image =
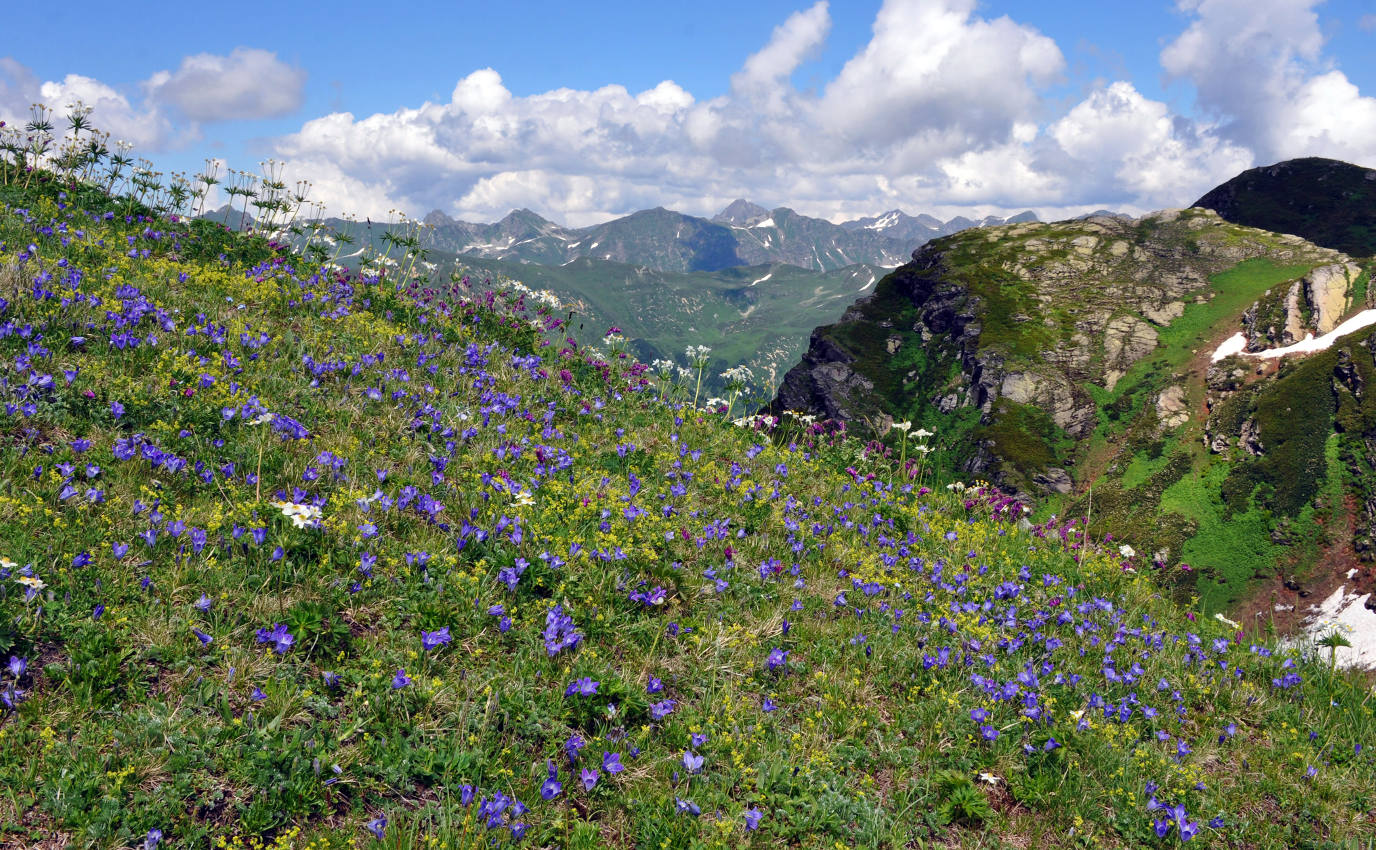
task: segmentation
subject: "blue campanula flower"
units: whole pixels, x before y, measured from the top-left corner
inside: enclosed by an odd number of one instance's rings
[[[258,629],[256,633],[258,643],[270,643],[277,654],[285,654],[294,643],[295,637],[289,632],[286,624],[274,623],[272,629]]]
[[[565,692],[565,696],[579,695],[584,696],[592,696],[596,694],[601,683],[593,680],[588,677],[580,677],[569,684]]]
[[[379,842],[383,839],[388,822],[386,816],[379,816],[369,821],[364,825],[374,836]]]
[[[543,799],[547,801],[551,800],[558,796],[562,790],[562,783],[558,781],[558,771],[551,759],[547,764],[548,775],[546,780],[541,784],[540,793]]]
[[[611,776],[621,772],[625,769],[621,762],[619,753],[608,752],[604,751],[602,770]]]
[[[403,669],[398,669],[391,683],[392,690],[398,690],[411,685],[413,680],[409,677]]]
[[[668,716],[673,710],[676,704],[675,700],[667,699],[660,702],[652,704],[650,707],[651,718],[655,720],[661,720]]]
[[[422,630],[422,643],[423,647],[427,652],[452,642],[452,638],[449,632],[449,628],[446,626],[440,629],[428,632]]]

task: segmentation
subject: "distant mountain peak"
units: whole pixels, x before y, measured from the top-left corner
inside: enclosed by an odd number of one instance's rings
[[[435,209],[424,216],[422,220],[424,224],[437,227],[449,225],[455,223],[455,220],[439,209]]]
[[[739,226],[748,226],[770,217],[770,211],[763,207],[743,199],[736,199],[711,220],[715,222]]]

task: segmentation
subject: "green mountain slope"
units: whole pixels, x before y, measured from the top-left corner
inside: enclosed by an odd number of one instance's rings
[[[1359,431],[1336,434],[1332,423],[1344,393],[1314,364],[1271,366],[1237,357],[1214,367],[1209,356],[1228,336],[1241,332],[1251,352],[1294,342],[1304,333],[1323,334],[1370,301],[1366,272],[1346,256],[1295,237],[1232,225],[1206,209],[1156,213],[1139,220],[1103,217],[1049,224],[1023,224],[957,234],[931,243],[834,323],[814,331],[807,355],[786,377],[774,406],[842,419],[883,434],[892,420],[905,419],[936,433],[934,463],[947,470],[979,475],[1040,500],[1044,511],[1096,519],[1095,527],[1125,538],[1216,607],[1238,600],[1253,576],[1313,561],[1327,541],[1315,518],[1341,525],[1343,505],[1313,502],[1319,494],[1351,492],[1353,477],[1340,461],[1326,462],[1325,446],[1355,470],[1367,455]],[[1254,458],[1256,429],[1266,431],[1261,458]],[[1276,416],[1278,399],[1301,399]],[[1339,349],[1361,362],[1353,341]]]
[[[570,330],[583,344],[598,345],[611,326],[619,327],[636,354],[646,362],[662,359],[688,365],[683,353],[688,346],[708,346],[713,352],[704,374],[704,386],[714,393],[722,389],[721,371],[744,365],[753,372],[752,395],[770,396],[788,367],[802,355],[808,333],[817,323],[839,316],[847,304],[871,288],[887,269],[863,264],[819,271],[778,263],[693,271],[662,270],[649,265],[579,257],[557,264],[501,260],[434,249],[406,253],[387,242],[388,227],[337,221],[332,236],[315,238],[313,244],[323,245],[319,257],[334,257],[342,264],[355,269],[369,257],[394,274],[467,274],[479,280],[519,282],[532,290],[552,293],[577,316]],[[643,217],[670,226],[679,214],[659,209],[620,220],[616,227],[608,226],[598,238],[615,247],[621,227]],[[537,221],[512,227],[511,234],[539,240]],[[302,234],[292,241],[300,247],[313,243],[310,234]]]
[[[0,190],[0,845],[21,847],[452,848],[1111,847],[1357,848],[1375,839],[1376,721],[1367,681],[1337,669],[1328,657],[1177,605],[1064,522],[1029,526],[1020,503],[986,486],[927,491],[872,447],[791,422],[742,426],[684,404],[685,389],[649,381],[640,364],[542,344],[555,321],[524,295],[435,277],[401,283],[343,273],[256,237],[177,219],[41,172]]]
[[[1246,171],[1214,189],[1195,202],[1194,206],[1213,209],[1228,221],[1277,232],[1297,234],[1315,243],[1359,257],[1376,256],[1376,171],[1336,160],[1313,157],[1291,160]]]

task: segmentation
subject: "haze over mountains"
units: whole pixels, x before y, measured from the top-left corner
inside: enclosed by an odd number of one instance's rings
[[[430,236],[432,247],[457,254],[525,263],[560,265],[581,257],[638,265],[669,272],[713,271],[769,263],[783,263],[818,272],[832,271],[859,263],[892,268],[909,260],[912,251],[931,239],[971,227],[1038,220],[1031,210],[1006,219],[990,216],[978,221],[958,216],[944,222],[929,215],[910,216],[900,210],[838,224],[802,215],[784,206],[770,210],[739,198],[710,220],[661,208],[640,211],[587,228],[567,228],[526,209],[514,210],[498,222],[486,224],[454,220],[436,209],[423,219],[434,228]]]

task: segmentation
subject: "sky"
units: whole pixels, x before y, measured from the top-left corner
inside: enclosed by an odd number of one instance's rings
[[[234,4],[132,3],[116,15],[107,3],[72,0],[61,4],[22,4],[5,12],[10,37],[0,44],[0,120],[22,127],[34,102],[49,104],[60,117],[76,99],[94,108],[90,121],[165,172],[200,173],[209,157],[225,168],[262,172],[261,161],[275,159],[288,182],[310,181],[310,197],[332,214],[420,217],[434,209],[467,221],[494,221],[517,207],[578,227],[657,205],[708,217],[738,197],[837,221],[898,209],[942,217],[1035,211],[1046,220],[1103,208],[1133,213],[1185,205],[1243,169],[1301,156],[1325,156],[1376,167],[1376,0],[1131,0],[1119,3],[1042,0],[697,0],[690,4],[525,1],[295,4],[246,0]]]

